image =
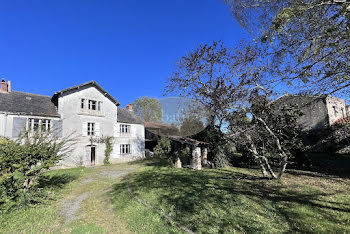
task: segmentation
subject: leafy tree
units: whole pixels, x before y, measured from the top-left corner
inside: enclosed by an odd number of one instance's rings
[[[134,110],[138,116],[140,116],[144,121],[149,122],[162,122],[162,108],[160,102],[155,98],[151,98],[146,96],[138,98],[133,104],[134,106]]]
[[[190,136],[195,134],[203,130],[204,129],[204,125],[199,116],[193,115],[192,116],[191,114],[184,118],[181,124],[180,131],[181,136]]]
[[[52,132],[46,132],[39,129],[35,132],[29,131],[24,131],[17,140],[12,140],[4,138],[0,140],[0,208],[5,211],[16,205],[25,205],[36,199],[37,199],[37,187],[40,176],[50,168],[54,166],[68,154],[71,152],[72,147],[75,143],[75,139],[71,136],[66,138],[59,138]]]
[[[282,81],[287,84],[293,85],[298,89],[310,90],[317,93],[327,92],[332,93],[340,91],[350,86],[349,72],[350,68],[349,62],[350,52],[350,2],[346,1],[324,0],[224,0],[228,5],[237,21],[251,34],[254,40],[245,50],[254,51],[246,55],[254,60],[258,70],[265,72],[265,84]]]

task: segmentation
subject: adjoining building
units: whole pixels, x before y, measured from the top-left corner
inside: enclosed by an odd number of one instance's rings
[[[104,137],[112,137],[113,145],[113,151],[110,160],[113,164],[115,162],[136,160],[145,156],[145,130],[142,120],[132,111],[132,105],[128,105],[127,108],[120,108],[120,103],[93,80],[89,82],[65,89],[54,93],[52,97],[48,96],[21,92],[17,91],[12,91],[11,82],[7,82],[3,79],[0,84],[0,136],[16,139],[23,130],[36,130],[40,128],[42,132],[56,129],[59,137],[67,137],[74,133],[77,139],[77,143],[69,156],[62,160],[61,165],[66,167],[98,165],[103,164],[105,147],[105,143],[99,143],[95,140]]]
[[[350,107],[346,105],[345,100],[327,95],[316,96],[304,95],[293,95],[287,94],[282,96],[271,102],[271,105],[280,106],[285,104],[290,105],[296,105],[300,109],[303,114],[298,121],[300,125],[303,132],[311,132],[323,130],[327,128],[340,120],[350,116]]]

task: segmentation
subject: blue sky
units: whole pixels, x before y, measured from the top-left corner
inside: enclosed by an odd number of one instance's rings
[[[166,79],[174,70],[175,64],[178,59],[200,44],[220,39],[229,44],[235,44],[247,35],[230,14],[228,7],[220,0],[151,0],[145,1],[137,0],[131,1],[121,0],[0,0],[1,17],[0,26],[0,75],[7,80],[11,80],[15,90],[47,95],[51,95],[56,91],[91,80],[95,80],[119,101],[124,106],[141,96],[162,97]]]

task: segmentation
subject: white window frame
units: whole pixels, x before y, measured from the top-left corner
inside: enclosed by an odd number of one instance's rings
[[[131,154],[131,145],[129,144],[121,144],[120,147],[120,154],[122,155]]]
[[[50,119],[31,118],[28,118],[27,129],[28,130],[33,131],[37,131],[39,129],[40,131],[44,131],[46,132],[51,130],[52,126],[52,120]]]
[[[97,109],[97,101],[95,100],[88,100],[88,109],[94,111],[98,110]]]
[[[131,125],[125,124],[120,124],[120,134],[123,135],[130,135],[131,131]]]
[[[93,122],[88,122],[87,125],[87,135],[90,136],[95,136],[96,134],[96,124]]]

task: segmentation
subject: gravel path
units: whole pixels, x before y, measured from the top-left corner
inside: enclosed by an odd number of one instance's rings
[[[126,166],[118,165],[113,165],[106,167],[98,167],[90,169],[87,169],[88,171],[76,184],[72,185],[72,190],[69,195],[60,202],[60,209],[58,213],[63,219],[61,230],[68,231],[69,233],[71,224],[75,225],[75,221],[85,224],[91,223],[93,219],[97,225],[102,227],[107,233],[128,233],[128,231],[122,222],[117,222],[118,219],[113,211],[112,206],[106,194],[120,178],[138,169],[137,167],[125,165]]]
[[[62,208],[61,213],[64,217],[65,219],[64,224],[68,224],[77,219],[78,217],[76,214],[77,212],[80,208],[83,201],[87,198],[89,194],[88,192],[84,192],[84,193],[80,195],[71,201],[67,200],[62,203]]]

